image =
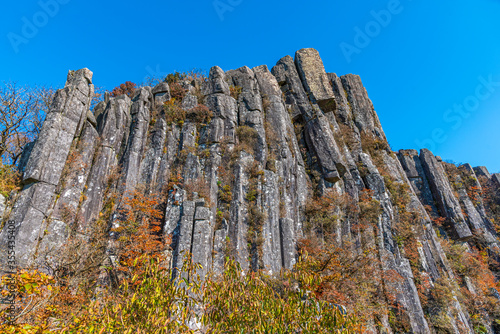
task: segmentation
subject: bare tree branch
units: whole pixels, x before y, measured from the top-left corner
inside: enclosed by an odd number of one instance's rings
[[[16,164],[26,144],[35,140],[38,135],[55,93],[55,89],[44,87],[36,87],[20,86],[14,82],[4,82],[0,87],[0,163],[7,164]]]

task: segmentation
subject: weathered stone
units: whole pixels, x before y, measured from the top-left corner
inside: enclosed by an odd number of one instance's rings
[[[281,210],[280,219],[288,218],[292,220],[293,224],[287,224],[282,227],[291,229],[281,232],[287,236],[292,236],[296,241],[302,234],[302,225],[303,215],[302,210],[306,203],[308,194],[307,176],[304,168],[305,164],[302,157],[292,123],[290,114],[288,113],[282,100],[281,93],[278,89],[278,83],[276,79],[265,66],[260,66],[253,69],[260,87],[261,95],[266,96],[269,101],[269,106],[266,111],[265,120],[267,122],[266,135],[269,140],[267,143],[269,148],[270,154],[274,154],[275,159],[270,159],[268,153],[268,169],[274,165],[279,182],[280,204]],[[283,243],[290,243],[294,241],[281,239]],[[294,255],[295,249],[287,248]],[[286,263],[290,264],[292,260],[289,258]],[[285,244],[281,247],[288,247]],[[291,65],[294,66],[292,61]]]
[[[213,230],[212,219],[209,208],[199,206],[196,209],[192,242],[192,246],[191,250],[193,258],[193,262],[198,263],[202,266],[201,270],[197,272],[203,278],[211,270],[212,260],[213,238]]]
[[[55,186],[44,182],[38,182],[25,185],[11,211],[8,219],[14,223],[13,234],[11,227],[6,224],[9,227],[3,229],[0,235],[0,250],[4,256],[0,258],[0,262],[5,263],[7,256],[8,236],[14,236],[15,242],[14,251],[16,255],[16,262],[19,267],[25,267],[29,265],[33,265],[36,261],[36,253],[37,247],[44,235],[44,231],[47,223],[47,213],[55,198]]]
[[[138,184],[139,178],[140,165],[143,155],[145,149],[150,119],[150,101],[151,95],[148,89],[142,87],[135,92],[130,112],[131,116],[131,122],[128,140],[124,153],[120,161],[122,175],[119,186],[119,192],[125,196],[131,191],[133,191]]]
[[[404,169],[414,191],[424,206],[428,206],[436,216],[439,215],[431,190],[429,186],[429,182],[423,168],[417,150],[400,150],[398,153],[398,159],[400,160],[401,164]]]
[[[248,188],[249,178],[248,171],[254,160],[252,156],[243,151],[242,151],[234,166],[234,185],[232,191],[232,199],[230,207],[230,216],[228,230],[228,234],[236,260],[241,264],[242,269],[247,270],[249,269],[249,260],[250,251],[248,245],[248,207],[246,199],[246,189]]]
[[[24,171],[30,155],[35,143],[35,141],[31,141],[33,142],[28,143],[23,147],[23,151],[19,159],[18,165],[18,169],[22,174]]]
[[[209,207],[199,206],[196,208],[195,216],[194,220],[210,220],[211,218],[211,213]]]
[[[59,183],[74,140],[80,136],[83,127],[87,119],[87,114],[93,95],[92,72],[87,69],[81,69],[80,71],[69,71],[65,88],[57,91],[39,135],[32,149],[24,169],[23,180],[25,185],[12,209],[9,218],[15,222],[14,235],[4,227],[0,235],[0,249],[6,253],[9,235],[15,237],[16,243],[15,248],[18,264],[23,267],[43,260],[43,254],[37,254],[38,247],[44,236],[44,232],[50,222],[49,216],[56,197],[56,187]]]
[[[188,117],[190,116],[189,114],[189,110],[196,107],[198,104],[198,98],[194,95],[190,93],[188,93],[183,99],[181,104],[181,108],[182,108],[187,111],[188,111]]]
[[[404,258],[393,238],[393,225],[395,220],[394,211],[390,198],[384,184],[384,180],[377,169],[373,164],[368,154],[360,153],[360,159],[364,166],[368,171],[368,175],[365,176],[365,181],[369,189],[373,190],[374,198],[380,202],[382,212],[378,221],[379,245],[379,249],[383,270],[395,270],[403,279],[403,283],[396,285],[389,281],[385,280],[386,288],[393,291],[400,305],[405,309],[410,321],[413,332],[418,333],[431,333],[422,308],[417,289],[413,280],[413,274],[408,259]],[[398,166],[389,166],[397,162],[389,158],[386,163],[393,172],[399,174]]]
[[[373,105],[361,81],[360,76],[349,74],[341,77],[342,84],[347,96],[354,121],[360,132],[363,132],[373,134],[383,141],[387,141],[378,117],[374,110]]]
[[[439,210],[442,215],[448,218],[457,237],[462,240],[466,240],[473,236],[463,217],[458,199],[454,195],[442,166],[428,149],[422,149],[420,153],[420,159],[426,175],[429,181],[431,191],[436,202]]]
[[[0,196],[0,221],[4,220],[3,219],[3,216],[5,212],[6,206],[6,199],[1,193]]]
[[[92,74],[88,69],[84,69],[74,72],[70,70],[65,88],[57,91],[53,102],[47,115],[37,140],[35,143],[25,168],[23,179],[25,183],[40,181],[54,185],[58,184],[60,178],[73,141],[74,137],[79,135],[81,129],[86,119],[87,113],[93,93]]]
[[[176,252],[179,256],[177,264],[179,267],[182,263],[182,258],[186,252],[191,252],[192,239],[193,235],[193,229],[195,209],[195,203],[192,201],[184,201],[182,205],[182,214],[178,228],[179,230],[179,239]]]
[[[52,217],[69,225],[75,221],[77,212],[92,165],[98,137],[97,130],[91,124],[87,122],[83,130],[79,141],[76,147],[72,153],[71,160],[68,164],[66,175],[63,175],[63,186],[60,193],[60,196],[55,205],[52,215]]]
[[[483,176],[489,179],[491,178],[491,175],[488,170],[485,166],[478,166],[473,168],[477,176]]]
[[[286,105],[290,112],[291,116],[294,121],[302,117],[307,121],[311,119],[314,115],[313,109],[305,91],[296,68],[293,58],[289,56],[287,56],[278,61],[278,62],[272,69],[272,73],[276,78],[282,91],[285,95],[285,99]]]
[[[305,89],[309,95],[311,102],[318,104],[324,112],[331,112],[335,110],[336,106],[335,98],[322,61],[317,50],[309,48],[310,49],[302,49],[296,52],[295,57],[295,63]]]
[[[240,126],[248,126],[256,130],[257,134],[257,142],[254,148],[256,158],[260,163],[265,163],[267,159],[267,152],[266,135],[264,127],[264,110],[258,82],[253,71],[247,67],[243,67],[236,70],[230,71],[226,73],[228,80],[232,82],[234,86],[241,87],[242,90],[238,99],[238,117]],[[264,99],[268,99],[266,96]]]
[[[491,178],[496,187],[500,187],[500,173],[497,173],[493,174]]]
[[[227,241],[228,229],[227,224],[225,220],[223,220],[221,228],[215,231],[214,236],[214,245],[213,250],[214,254],[213,259],[213,268],[214,272],[219,273],[223,272],[224,268],[225,254],[227,250]]]
[[[163,151],[165,146],[167,126],[165,119],[160,118],[157,121],[152,131],[149,147],[146,152],[144,157],[141,162],[139,172],[140,174],[139,183],[145,185],[147,189],[151,192],[157,188],[158,178],[158,173],[159,175]]]
[[[276,175],[274,172],[265,170],[264,175],[265,181],[262,186],[263,192],[263,203],[262,208],[266,218],[262,228],[262,233],[263,243],[262,247],[263,259],[263,265],[265,270],[270,273],[278,273],[282,267],[280,224],[279,225],[280,215],[280,210],[278,180]]]
[[[170,168],[175,160],[177,156],[179,144],[180,134],[179,128],[176,126],[172,126],[168,131],[166,135],[166,142],[164,147],[164,151],[161,157],[161,161],[159,167],[156,186],[155,189],[158,192],[162,192],[167,184],[170,177]]]
[[[312,152],[315,152],[319,163],[322,168],[323,175],[325,179],[328,178],[332,180],[335,180],[346,172],[346,164],[334,139],[333,134],[325,117],[318,117],[306,124],[305,130],[307,143]]]
[[[156,108],[160,108],[163,104],[171,99],[170,90],[169,86],[167,82],[161,82],[152,89],[152,92]]]
[[[223,70],[217,66],[213,66],[210,71],[208,81],[204,88],[204,95],[219,94],[217,93],[228,95],[230,94],[229,86],[225,79],[225,74]]]
[[[280,235],[282,246],[282,251],[283,267],[287,269],[292,269],[296,262],[296,248],[297,240],[295,232],[295,224],[293,220],[289,218],[280,218]]]
[[[100,144],[96,151],[86,185],[87,189],[84,193],[84,199],[80,206],[79,215],[83,221],[79,228],[80,232],[85,233],[92,220],[97,219],[102,207],[105,193],[108,187],[108,178],[110,174],[114,173],[118,163],[118,156],[126,144],[128,136],[130,124],[130,112],[131,100],[125,95],[110,99],[105,110],[99,119],[98,126],[98,132],[101,139]]]
[[[182,129],[180,134],[179,149],[180,151],[189,149],[190,148],[194,148],[196,144],[197,132],[197,125],[190,121],[187,121],[183,124]]]
[[[214,94],[206,97],[205,103],[210,110],[214,113],[214,117],[202,135],[201,142],[208,144],[215,143],[220,143],[222,139],[226,139],[230,143],[235,143],[235,137],[237,124],[237,103],[231,96],[219,94]]]
[[[350,125],[352,119],[352,115],[348,100],[341,80],[335,73],[327,73],[328,78],[330,81],[336,101],[336,107],[335,114],[343,124]]]

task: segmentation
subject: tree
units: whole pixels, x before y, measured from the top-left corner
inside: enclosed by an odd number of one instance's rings
[[[0,155],[1,163],[16,164],[21,156],[24,146],[28,143],[36,139],[53,98],[55,92],[54,89],[45,87],[31,87],[25,86],[21,87],[14,82],[4,82],[0,90]]]
[[[115,97],[124,94],[131,98],[132,98],[133,95],[137,87],[136,84],[130,81],[126,81],[126,82],[121,84],[113,89],[111,93],[111,96]]]

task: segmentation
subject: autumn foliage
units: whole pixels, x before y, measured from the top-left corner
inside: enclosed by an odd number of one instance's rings
[[[121,84],[113,89],[110,95],[114,97],[122,95],[126,95],[131,98],[132,98],[133,95],[137,87],[135,83],[129,81],[125,81],[127,82]]]
[[[195,333],[195,326],[205,333],[357,333],[361,331],[355,318],[346,315],[342,307],[314,293],[324,284],[324,278],[309,270],[311,260],[304,251],[295,271],[285,271],[278,277],[270,277],[261,272],[245,274],[234,260],[227,258],[224,272],[218,275],[211,273],[206,277],[201,277],[196,273],[201,267],[190,260],[190,254],[185,254],[183,266],[175,276],[170,263],[169,240],[163,240],[159,223],[162,217],[158,197],[146,195],[139,189],[128,194],[119,205],[121,209],[112,229],[113,241],[110,246],[118,260],[110,267],[104,267],[97,281],[111,277],[111,284],[104,286],[83,284],[68,286],[66,282],[39,271],[22,271],[10,276],[4,276],[3,280],[14,280],[18,308],[15,319],[10,318],[6,308],[0,311],[0,332],[5,333],[158,333]]]

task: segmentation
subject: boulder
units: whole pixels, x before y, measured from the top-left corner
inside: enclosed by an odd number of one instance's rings
[[[322,61],[317,50],[311,48],[298,50],[295,55],[295,63],[304,87],[309,96],[311,102],[318,104],[324,112],[333,112],[336,108],[336,103],[334,94],[328,78]]]

